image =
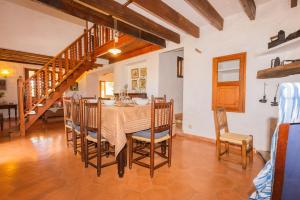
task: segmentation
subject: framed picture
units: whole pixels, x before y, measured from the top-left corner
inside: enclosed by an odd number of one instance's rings
[[[177,77],[179,78],[183,78],[183,57],[179,57],[178,55],[177,60]]]
[[[146,79],[142,79],[142,77],[139,81],[140,89],[146,89]]]
[[[132,80],[132,90],[136,90],[138,87],[138,80]]]
[[[2,79],[0,81],[0,90],[6,90],[6,80]]]
[[[131,79],[138,79],[139,77],[139,69],[137,68],[133,69],[131,69]]]
[[[147,76],[147,68],[140,68],[140,77],[142,78],[146,78]]]
[[[78,82],[74,83],[74,84],[70,86],[70,90],[73,91],[79,91]]]

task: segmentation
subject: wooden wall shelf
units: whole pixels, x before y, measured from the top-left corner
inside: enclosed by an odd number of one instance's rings
[[[296,38],[292,40],[285,42],[279,45],[272,48],[266,50],[257,54],[257,56],[269,55],[269,54],[285,52],[286,51],[290,51],[300,47],[300,37]]]
[[[296,62],[281,66],[279,66],[272,68],[261,70],[257,72],[257,79],[261,79],[276,78],[285,77],[290,75],[299,74],[300,74],[300,61],[298,61]]]

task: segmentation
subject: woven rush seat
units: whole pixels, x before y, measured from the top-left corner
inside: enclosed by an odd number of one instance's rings
[[[234,133],[227,132],[220,135],[220,140],[223,141],[228,142],[233,144],[242,145],[242,141],[246,141],[247,145],[247,148],[252,140],[252,137],[249,135],[245,135]]]

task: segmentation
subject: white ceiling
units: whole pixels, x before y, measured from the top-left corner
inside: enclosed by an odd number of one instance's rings
[[[195,24],[200,27],[209,24],[209,22],[203,17],[194,9],[186,2],[183,0],[161,0],[164,2]],[[225,18],[241,12],[244,12],[240,2],[240,0],[208,0],[224,19]],[[137,4],[131,3],[128,7],[154,21],[174,31],[180,32],[182,31],[173,26],[166,23],[160,19],[142,8],[140,8]],[[256,6],[257,7],[267,2],[272,1],[270,0],[255,0]],[[114,0],[122,4],[126,3],[129,0]]]

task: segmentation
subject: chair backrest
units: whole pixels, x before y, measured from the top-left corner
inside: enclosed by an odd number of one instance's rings
[[[72,121],[72,99],[68,97],[64,97],[63,100],[64,116],[64,121],[66,122],[67,120]]]
[[[216,108],[214,111],[214,120],[215,126],[216,138],[219,139],[220,135],[220,133],[224,128],[225,132],[229,132],[227,120],[227,117],[226,112],[224,108]]]
[[[81,121],[79,120],[81,120],[80,105],[80,100],[72,99],[71,102],[72,100],[71,106],[72,110],[71,108],[72,112],[72,120],[73,124],[77,125],[79,126]]]
[[[300,194],[300,190],[297,188],[300,188],[300,158],[299,154],[300,148],[300,123],[296,124],[281,124],[279,127],[277,146],[276,158],[275,163],[274,180],[272,192],[272,200],[289,199],[299,199]]]
[[[172,136],[173,115],[173,109],[174,103],[172,98],[169,102],[163,101],[158,102],[153,99],[151,102],[151,141],[154,141],[154,134],[164,131],[169,131],[169,135]]]
[[[155,100],[153,101],[158,102],[166,102],[166,95],[164,95],[161,97],[154,97],[154,95],[151,96],[151,101]]]
[[[102,107],[101,102],[99,97],[98,100],[95,104],[94,102],[92,103],[87,100],[81,100],[83,101],[82,106],[83,104],[83,127],[85,131],[85,132],[90,131],[97,132],[97,139],[101,140],[101,113]]]

